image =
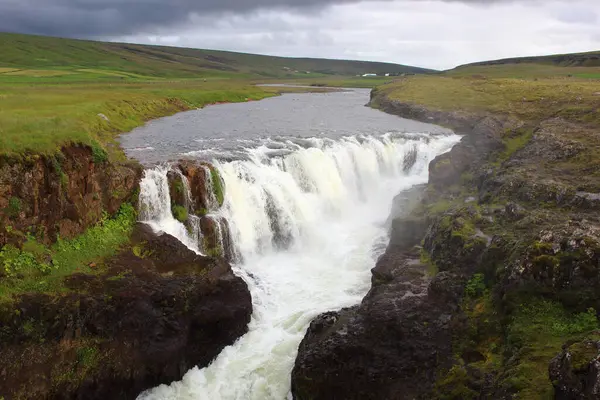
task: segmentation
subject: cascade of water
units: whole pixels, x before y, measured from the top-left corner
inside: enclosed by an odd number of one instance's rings
[[[139,200],[140,220],[148,224],[156,231],[161,231],[169,234],[177,238],[188,247],[194,251],[199,252],[198,239],[196,231],[191,234],[183,223],[180,222],[173,217],[171,207],[171,199],[169,189],[168,174],[170,170],[170,166],[159,166],[158,168],[146,170],[140,184],[140,195]]]
[[[207,197],[206,202],[209,210],[217,210],[220,206],[216,197],[214,188],[213,177],[210,167],[204,165],[202,167],[205,173],[206,191]]]
[[[234,266],[236,273],[245,279],[252,293],[254,312],[248,333],[233,345],[225,349],[208,368],[191,370],[182,381],[156,388],[141,395],[143,400],[174,399],[283,399],[289,395],[290,375],[298,345],[311,319],[322,312],[357,304],[369,289],[370,271],[378,254],[373,251],[374,243],[381,243],[386,236],[385,222],[393,197],[402,190],[427,181],[429,163],[435,156],[448,150],[460,139],[456,136],[398,135],[384,135],[379,137],[365,136],[348,137],[337,141],[322,138],[295,140],[248,150],[249,159],[214,163],[225,184],[225,202],[218,214],[229,224],[232,244],[244,261]],[[220,244],[227,245],[221,224],[217,222]],[[158,226],[171,220],[157,212],[164,222],[157,221]],[[283,145],[288,153],[280,151]]]

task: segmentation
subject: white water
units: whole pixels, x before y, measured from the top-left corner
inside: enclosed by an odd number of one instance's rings
[[[381,137],[345,138],[336,142],[326,139],[310,139],[309,145],[286,144],[292,152],[283,158],[269,158],[269,146],[250,150],[250,160],[217,164],[226,186],[226,197],[223,212],[231,226],[233,240],[244,261],[234,269],[247,282],[252,294],[254,311],[248,334],[224,350],[208,368],[190,370],[181,381],[159,387],[140,395],[139,400],[178,399],[218,400],[223,399],[284,399],[290,395],[290,377],[298,347],[311,320],[322,312],[357,304],[368,291],[370,284],[370,271],[379,253],[373,249],[387,241],[384,223],[389,214],[392,198],[402,190],[427,181],[429,162],[437,155],[449,150],[458,140],[458,136],[414,137],[410,140],[389,135]],[[180,229],[155,198],[165,194],[160,171],[147,173],[142,189],[144,200],[156,204],[146,216],[157,229],[180,234]],[[416,144],[418,160],[404,172],[404,158]]]
[[[167,175],[170,169],[169,166],[161,166],[151,170],[146,170],[140,184],[140,197],[139,202],[140,216],[140,220],[148,224],[156,231],[163,231],[177,238],[188,247],[199,254],[199,248],[198,246],[200,233],[199,222],[196,217],[192,221],[193,231],[190,235],[185,225],[174,218],[171,211],[171,202]],[[185,185],[185,190],[189,192],[189,187]]]

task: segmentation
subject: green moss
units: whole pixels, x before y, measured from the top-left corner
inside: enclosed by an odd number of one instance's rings
[[[172,213],[174,218],[180,222],[185,223],[188,219],[189,217],[187,209],[185,207],[178,205],[174,205],[172,208]]]
[[[97,348],[93,347],[83,347],[77,349],[77,360],[79,365],[86,368],[90,368],[94,367],[97,363],[99,358],[99,352]]]
[[[475,274],[467,283],[465,290],[466,295],[472,298],[482,295],[486,288],[486,284],[485,283],[483,274]]]
[[[435,277],[439,272],[439,268],[431,258],[429,254],[423,249],[421,249],[420,254],[420,262],[425,265],[426,265],[427,269],[427,274],[431,277]]]
[[[22,209],[22,202],[20,198],[14,196],[9,199],[8,206],[5,210],[5,211],[8,216],[13,218],[18,216]]]
[[[513,315],[507,329],[506,344],[508,352],[512,354],[510,358],[511,362],[507,365],[505,373],[506,377],[502,383],[507,389],[518,393],[517,398],[525,399],[534,398],[548,398],[552,395],[553,389],[548,377],[548,367],[550,360],[560,352],[563,344],[568,341],[581,339],[582,335],[599,327],[595,310],[591,309],[584,313],[573,314],[564,309],[560,303],[538,298],[525,298]]]
[[[581,341],[583,342],[576,343],[570,346],[568,350],[571,355],[571,365],[575,371],[585,371],[588,367],[591,362],[600,354],[595,343],[590,341]]]
[[[75,272],[90,273],[98,273],[98,267],[91,267],[100,261],[117,253],[123,244],[128,242],[136,220],[136,211],[130,204],[124,204],[112,220],[106,217],[95,226],[89,229],[80,236],[70,240],[59,239],[55,244],[48,248],[36,242],[29,237],[22,250],[9,245],[5,246],[0,252],[0,264],[7,272],[8,278],[0,281],[0,303],[13,301],[13,296],[27,292],[59,293],[66,290],[63,283],[64,278]]]
[[[220,207],[224,202],[224,190],[222,181],[219,173],[216,168],[211,166],[210,170],[211,172],[211,177],[214,194]]]
[[[441,199],[441,200],[435,202],[427,205],[427,210],[429,214],[441,214],[447,211],[455,205],[455,203],[451,201],[445,199]]]
[[[462,365],[454,365],[451,369],[444,374],[436,383],[434,391],[436,399],[445,400],[466,400],[479,398],[479,394],[469,387],[470,379],[464,366]]]
[[[92,141],[91,145],[92,153],[93,160],[95,164],[103,164],[107,162],[108,162],[108,154],[100,144],[95,141]]]
[[[177,177],[179,178],[175,180],[174,185],[175,192],[181,195],[182,194],[184,194],[185,188],[181,178]]]

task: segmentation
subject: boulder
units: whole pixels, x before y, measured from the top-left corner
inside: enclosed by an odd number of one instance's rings
[[[562,352],[551,361],[549,368],[549,377],[553,384],[555,392],[555,399],[560,400],[590,400],[600,398],[600,332],[597,332],[588,338],[582,341],[565,345]]]
[[[64,293],[27,295],[17,298],[10,307],[0,309],[0,360],[0,393],[7,398],[36,399],[132,399],[145,389],[179,380],[190,368],[207,366],[225,347],[232,344],[246,332],[252,311],[251,295],[244,281],[234,275],[229,265],[222,259],[200,256],[189,250],[175,238],[165,234],[157,235],[144,225],[138,225],[134,234],[132,247],[107,262],[107,272],[96,275],[73,274],[64,283]]]

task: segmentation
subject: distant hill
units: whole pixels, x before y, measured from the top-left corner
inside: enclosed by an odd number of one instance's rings
[[[551,55],[545,56],[522,57],[485,61],[462,65],[456,68],[461,68],[475,66],[504,65],[509,64],[544,64],[565,67],[600,67],[600,51],[595,51],[593,52]]]
[[[289,58],[221,51],[159,46],[91,41],[6,33],[0,33],[0,73],[19,74],[19,69],[34,69],[47,74],[54,70],[73,70],[89,72],[115,71],[129,76],[180,77],[226,76],[257,77],[293,77],[327,75],[353,75],[371,73],[381,74],[390,73],[425,73],[433,71],[421,68],[389,63],[307,58]]]
[[[462,65],[450,70],[442,72],[443,74],[451,76],[472,76],[476,75],[492,78],[533,78],[556,77],[573,77],[589,79],[600,79],[600,52],[579,53],[554,55],[534,57],[521,57],[479,62],[475,63]]]

